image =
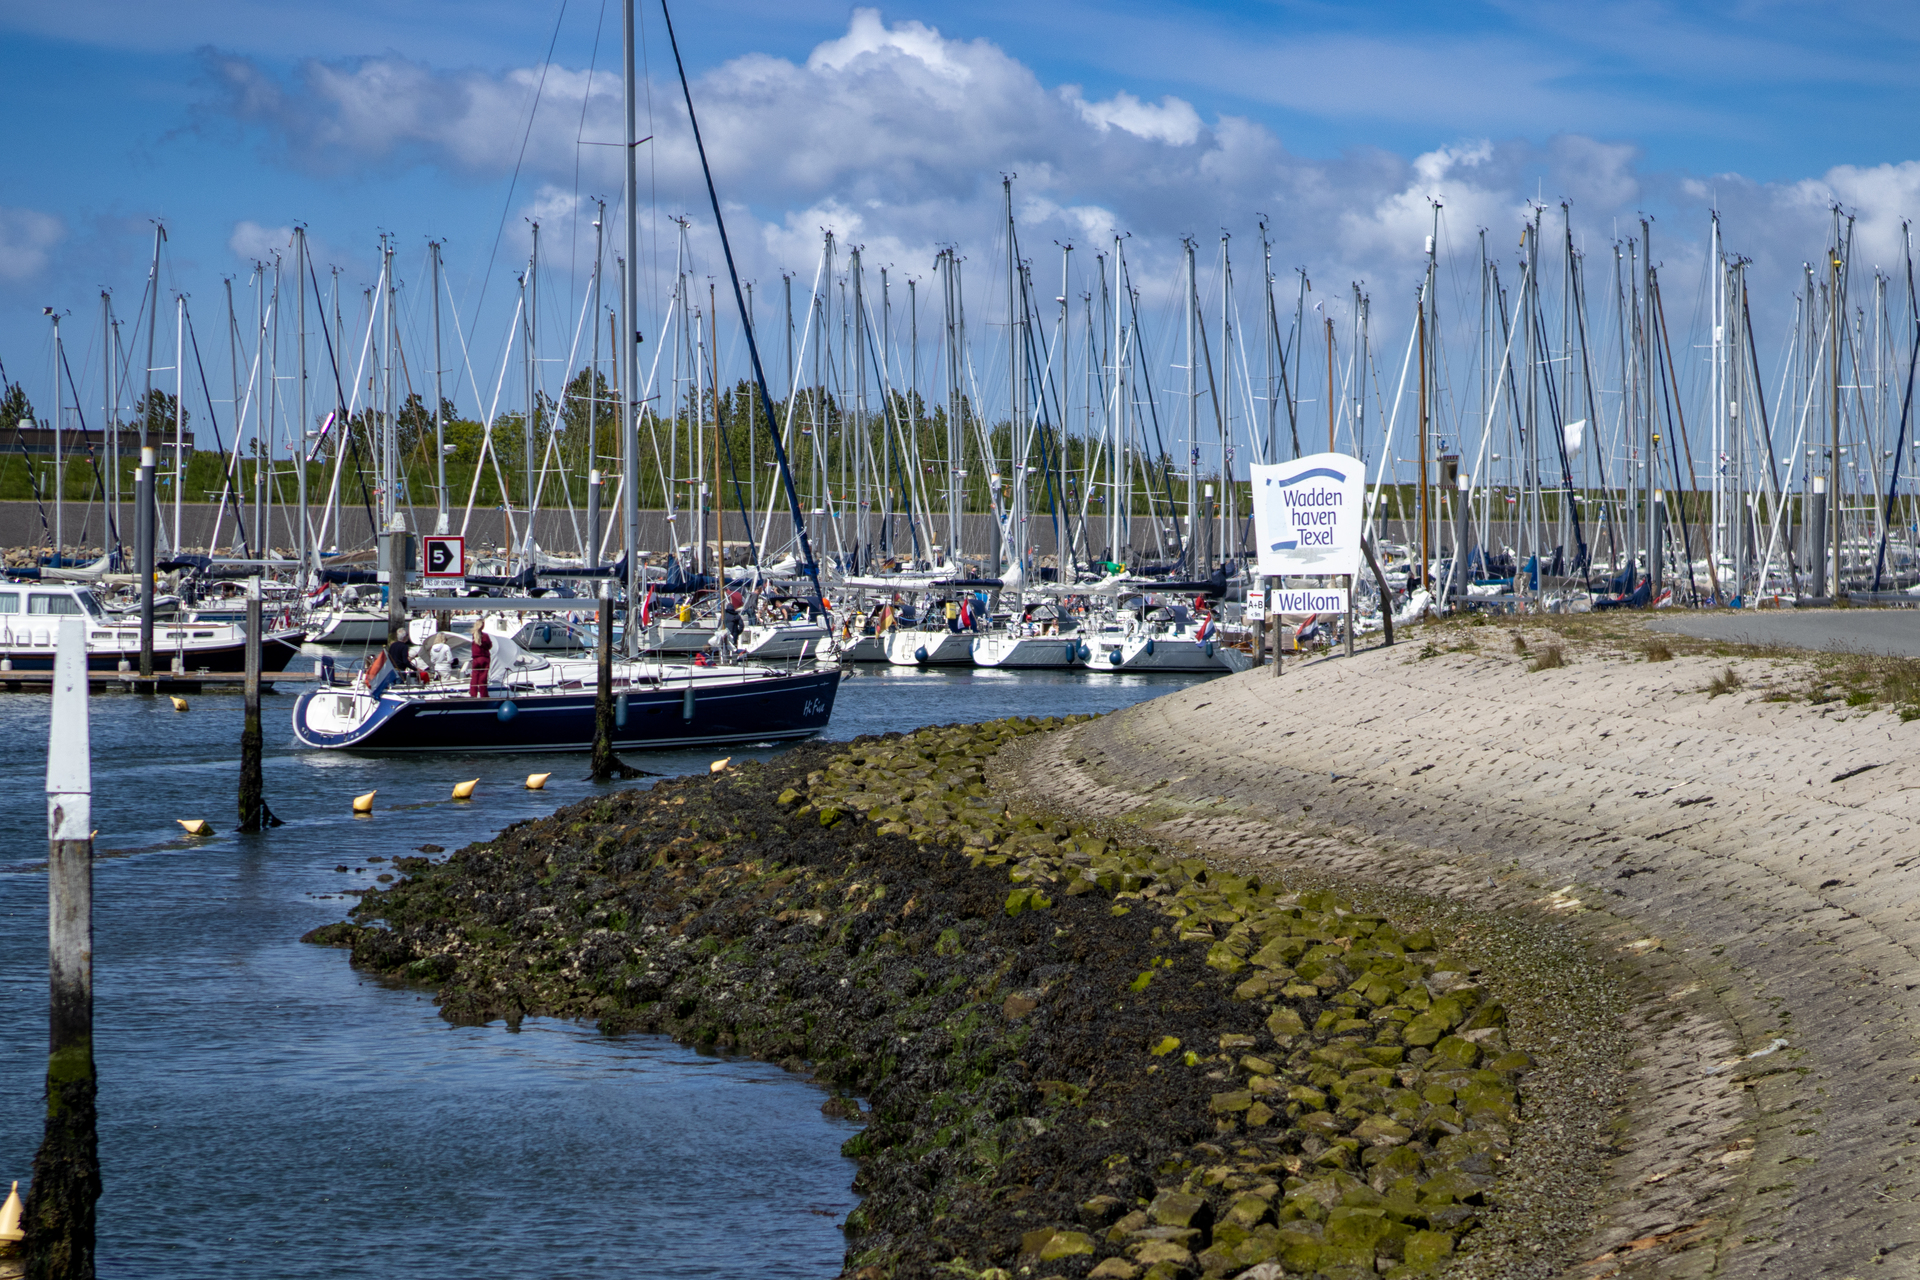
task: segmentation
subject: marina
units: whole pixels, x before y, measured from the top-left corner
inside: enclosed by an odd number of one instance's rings
[[[1920,916],[1920,362],[1911,119],[1920,33],[1848,12],[1555,15],[1510,7],[1148,6],[1107,21],[964,3],[892,12],[629,0],[595,6],[314,5],[276,21],[98,0],[0,15],[16,114],[0,228],[0,772],[17,794],[0,827],[0,1280],[391,1276],[701,1280],[1511,1280],[1911,1274],[1920,1263],[1920,1169],[1903,1152],[1920,1106]]]

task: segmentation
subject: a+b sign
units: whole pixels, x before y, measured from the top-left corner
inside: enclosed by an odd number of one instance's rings
[[[424,560],[424,576],[428,579],[462,579],[464,575],[464,538],[460,536],[427,536],[423,538]]]

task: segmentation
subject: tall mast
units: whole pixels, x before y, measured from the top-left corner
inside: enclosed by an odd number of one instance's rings
[[[161,248],[166,238],[164,225],[156,222],[154,248],[148,283],[149,312],[147,334],[146,370],[140,412],[140,436],[138,448],[146,446],[149,425],[152,415],[152,401],[155,343],[157,331],[158,298],[159,290],[158,276]]]
[[[1069,556],[1066,524],[1070,456],[1071,390],[1070,368],[1072,348],[1070,341],[1070,257],[1073,247],[1070,241],[1062,245],[1062,282],[1060,299],[1060,326],[1056,347],[1060,354],[1059,439],[1056,453],[1060,482],[1051,500],[1057,582],[1066,582]]]
[[[616,356],[619,383],[623,511],[628,619],[624,633],[629,656],[637,651],[638,590],[641,578],[638,538],[639,512],[636,406],[638,371],[637,275],[638,271],[635,42],[634,0],[623,0],[623,67],[625,255],[620,286],[621,333]]]
[[[538,422],[539,388],[537,349],[537,277],[539,225],[537,221],[531,224],[531,247],[524,284],[524,356],[526,388],[525,399],[524,463],[526,492],[525,503],[527,524],[524,544],[525,564],[533,563],[535,510],[537,506],[536,463],[538,452],[535,439]]]
[[[598,421],[601,411],[600,380],[601,357],[600,326],[604,313],[602,293],[602,274],[604,259],[604,228],[605,200],[598,200],[593,229],[595,233],[595,259],[590,281],[593,319],[589,327],[592,333],[589,375],[587,380],[588,414],[587,464],[590,481],[599,468],[598,447]],[[586,553],[587,567],[597,567],[598,543]]]
[[[429,241],[432,297],[433,351],[434,360],[433,381],[437,506],[435,532],[440,535],[448,533],[450,521],[445,461],[440,294],[441,256],[441,241]],[[595,280],[597,297],[599,263],[596,257]],[[594,325],[596,353],[598,330]]]
[[[53,342],[54,409],[52,432],[55,468],[55,564],[64,564],[64,451],[62,447],[62,429],[64,417],[64,389],[61,377],[63,351],[60,330],[60,312],[51,311]]]
[[[1429,314],[1434,310],[1434,290],[1437,267],[1437,240],[1440,205],[1436,200],[1433,204],[1433,232],[1427,240],[1427,266],[1420,298],[1419,340],[1420,344],[1420,398],[1418,432],[1418,467],[1417,509],[1420,521],[1419,539],[1420,557],[1419,573],[1422,586],[1430,590],[1431,526],[1429,471],[1432,385],[1435,380],[1429,377],[1434,333]]]
[[[297,304],[296,339],[298,350],[297,389],[297,419],[293,439],[299,513],[296,536],[302,582],[310,567],[309,524],[307,482],[307,436],[309,416],[307,370],[306,315],[307,248],[305,226],[297,226],[294,231]]]
[[[1186,568],[1189,576],[1197,575],[1200,570],[1197,554],[1197,470],[1199,464],[1197,402],[1197,323],[1199,306],[1195,268],[1194,242],[1189,236],[1183,239],[1185,335],[1185,388],[1187,433],[1186,446],[1186,531],[1187,545]]]
[[[170,550],[176,556],[181,552],[182,523],[182,492],[184,473],[184,354],[186,319],[186,303],[184,294],[179,294],[176,301],[175,408],[175,441],[173,463],[173,515]]]
[[[103,289],[101,293],[103,336],[103,429],[106,433],[109,484],[107,497],[109,506],[110,538],[102,542],[108,551],[115,551],[120,519],[119,500],[119,427],[115,418],[116,401],[114,383],[114,334],[109,293]]]
[[[384,370],[383,487],[386,503],[385,529],[396,530],[404,527],[399,505],[399,484],[397,412],[398,366],[398,321],[395,307],[397,287],[393,271],[394,249],[390,239],[383,244],[383,291],[381,302],[384,308],[386,357]]]
[[[1220,385],[1214,394],[1219,432],[1221,490],[1218,521],[1217,561],[1224,562],[1228,555],[1234,490],[1232,432],[1231,427],[1233,400],[1231,385],[1233,364],[1232,303],[1232,279],[1228,233],[1223,229],[1220,239],[1221,263],[1221,318],[1220,337],[1222,352]]]
[[[1642,480],[1643,532],[1648,567],[1650,575],[1660,550],[1657,541],[1660,534],[1656,521],[1653,498],[1657,476],[1657,444],[1652,292],[1654,272],[1650,235],[1650,220],[1642,217],[1642,295],[1637,315],[1641,330],[1641,395],[1644,420],[1642,439],[1645,468]],[[1659,584],[1656,580],[1652,585],[1649,605],[1655,605]]]

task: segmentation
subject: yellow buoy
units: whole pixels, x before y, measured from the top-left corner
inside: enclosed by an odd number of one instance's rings
[[[14,1180],[9,1196],[0,1206],[0,1243],[15,1243],[23,1239],[24,1233],[20,1226],[23,1210],[23,1206],[18,1193],[18,1181]]]
[[[479,780],[475,779],[455,784],[452,791],[452,800],[467,800],[471,798]]]
[[[710,773],[716,773],[724,771],[730,762],[731,757],[726,757],[711,763],[710,768]]]
[[[372,812],[374,799],[377,794],[377,789],[356,797],[352,803],[352,809],[355,814],[368,814]]]
[[[212,829],[209,823],[202,819],[194,819],[190,820],[176,820],[190,836],[203,836],[212,834]]]
[[[184,712],[188,710],[188,703],[184,698],[174,695],[169,695],[173,707],[176,712]]]
[[[551,776],[551,772],[531,774],[527,778],[525,784],[526,789],[533,790],[543,789],[547,781]]]

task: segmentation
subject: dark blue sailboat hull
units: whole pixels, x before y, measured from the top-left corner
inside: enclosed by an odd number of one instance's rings
[[[292,713],[296,739],[309,747],[387,752],[535,752],[591,750],[594,737],[595,693],[590,690],[473,698],[384,693],[375,712],[352,731],[335,734],[309,728],[305,711],[314,699],[353,695],[324,689],[301,694]],[[624,725],[617,714],[612,746],[623,751],[802,740],[820,733],[828,724],[841,676],[836,668],[821,671],[701,685],[689,705],[686,684],[634,685],[619,692],[626,702]]]

